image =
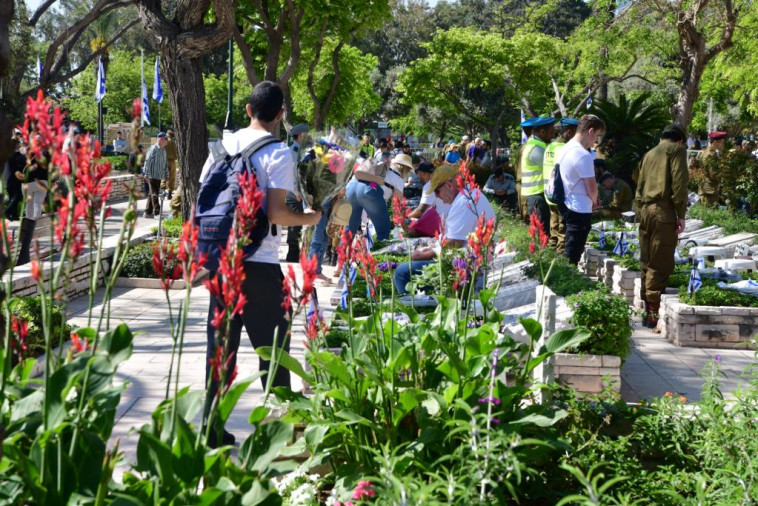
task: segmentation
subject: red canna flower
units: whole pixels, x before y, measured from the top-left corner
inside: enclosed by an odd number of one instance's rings
[[[237,366],[235,365],[234,369],[230,371],[229,368],[235,352],[230,353],[229,356],[224,359],[224,350],[222,346],[217,346],[215,355],[211,358],[208,361],[211,367],[212,375],[214,382],[220,382],[222,377],[224,380],[222,388],[217,389],[216,395],[220,396],[222,392],[227,392],[237,375]]]
[[[478,184],[476,182],[475,177],[469,170],[466,162],[465,161],[460,164],[460,170],[457,179],[460,193],[465,195],[476,204],[479,200],[481,196],[481,191]]]
[[[402,227],[411,212],[409,208],[408,210],[407,203],[405,197],[401,200],[397,197],[393,197],[392,203],[393,211],[393,222],[395,226]]]
[[[33,279],[38,283],[41,281],[41,270],[39,262],[36,257],[35,258],[31,260],[31,274]]]
[[[195,280],[200,270],[206,262],[208,257],[207,253],[201,255],[197,253],[198,228],[194,223],[194,208],[192,209],[190,219],[183,224],[182,231],[180,235],[178,248],[177,257],[181,264],[185,282],[191,285]]]
[[[346,266],[348,266],[353,262],[355,250],[353,245],[354,239],[353,234],[345,227],[342,231],[339,245],[337,249],[338,261],[337,270],[340,271]]]
[[[304,250],[300,257],[300,264],[303,276],[303,280],[302,295],[303,299],[300,304],[306,304],[309,298],[313,295],[314,289],[314,282],[319,274],[317,274],[318,262],[316,256],[312,254],[309,259]]]
[[[81,353],[87,350],[89,346],[89,342],[86,338],[83,340],[79,337],[77,333],[71,333],[71,347],[73,351],[74,355]]]
[[[167,292],[173,284],[173,282],[182,275],[182,266],[178,260],[175,247],[172,243],[171,246],[165,238],[163,241],[157,241],[154,246],[152,262],[154,270],[160,280],[162,289]]]
[[[366,281],[372,297],[376,295],[376,288],[381,282],[383,278],[382,272],[378,270],[378,263],[369,250],[367,239],[363,238],[359,245],[355,250],[355,260],[358,271]]]
[[[257,181],[254,174],[249,173],[238,176],[239,183],[241,192],[239,196],[236,211],[236,217],[238,228],[238,236],[246,241],[255,225],[255,217],[262,204],[263,196],[263,192],[258,190]]]
[[[494,216],[485,222],[485,215],[480,215],[478,221],[477,226],[474,232],[468,236],[467,241],[475,263],[472,270],[476,270],[481,266],[488,255],[492,245],[492,240],[494,236],[495,223]]]
[[[217,310],[211,325],[220,330],[224,319],[230,319],[237,315],[242,314],[246,301],[246,297],[243,291],[243,285],[245,278],[245,274],[242,248],[238,245],[236,233],[233,229],[226,246],[221,252],[217,274],[212,279],[204,281],[204,285],[208,288],[212,296],[216,297],[221,307]]]
[[[318,310],[317,308],[307,319],[306,326],[306,336],[309,341],[313,341],[319,338],[320,335],[327,333],[329,329],[325,321]],[[308,346],[309,342],[305,344]]]
[[[529,245],[529,250],[531,254],[537,253],[536,252],[536,248],[534,242],[530,242]]]
[[[20,320],[15,316],[11,315],[11,329],[14,336],[14,340],[17,350],[18,356],[22,358],[28,349],[27,341],[28,335],[28,322],[24,320]]]

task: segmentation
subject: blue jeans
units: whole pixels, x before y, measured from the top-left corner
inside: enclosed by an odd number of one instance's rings
[[[384,199],[384,193],[382,187],[372,188],[370,184],[354,179],[347,185],[346,197],[351,204],[352,208],[352,212],[347,229],[355,235],[360,228],[363,209],[365,210],[369,218],[373,222],[377,235],[377,241],[385,240],[389,238],[391,226],[386,202]]]
[[[309,251],[309,256],[316,255],[318,264],[316,272],[321,275],[322,271],[322,265],[324,256],[329,242],[326,230],[328,222],[329,212],[332,204],[333,198],[327,198],[322,205],[323,214],[320,220],[315,227],[312,238]]]
[[[411,280],[413,275],[417,275],[421,273],[423,267],[434,262],[434,260],[419,260],[415,261],[412,261],[410,266],[407,261],[399,262],[397,267],[394,272],[394,278],[395,286],[399,294],[403,295],[407,293],[406,286]]]

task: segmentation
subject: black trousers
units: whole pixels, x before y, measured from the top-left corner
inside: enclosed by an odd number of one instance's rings
[[[288,226],[287,243],[290,248],[295,248],[299,249],[299,245],[301,236],[302,226]],[[285,202],[289,209],[296,213],[303,214],[303,209],[302,203],[298,200],[296,195],[292,192],[287,192]]]
[[[544,194],[540,193],[541,194],[527,196],[526,198],[528,214],[527,219],[530,219],[530,215],[535,214],[540,221],[544,233],[548,236],[550,235],[550,212],[549,207],[545,199]]]
[[[236,316],[231,324],[228,347],[228,354],[234,353],[229,365],[228,372],[233,371],[236,365],[242,327],[244,326],[253,347],[272,346],[276,331],[276,347],[289,352],[288,324],[285,311],[282,306],[283,299],[282,290],[283,275],[279,264],[273,264],[253,262],[245,262],[245,280],[243,284],[243,291],[247,299],[242,315]],[[209,360],[216,355],[216,330],[211,323],[215,309],[220,303],[211,295],[207,327],[206,376],[206,386],[211,373]],[[290,386],[290,372],[285,368],[279,365],[273,380],[273,386]],[[218,386],[217,382],[212,382],[208,394],[208,399],[212,400],[216,393]],[[269,361],[259,359],[259,371],[269,371]],[[261,380],[264,385],[268,380],[268,376],[264,376]],[[210,408],[210,402],[206,402],[206,409]]]
[[[584,251],[587,238],[591,229],[592,217],[592,213],[578,213],[568,209],[564,204],[560,204],[559,209],[562,216],[565,229],[565,250],[564,254],[572,264],[577,265]]]

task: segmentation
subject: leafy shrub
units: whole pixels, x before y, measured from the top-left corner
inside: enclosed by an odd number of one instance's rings
[[[758,219],[752,219],[743,213],[704,206],[697,204],[688,209],[688,218],[698,219],[703,221],[703,226],[720,226],[727,235],[743,232],[758,233]]]
[[[338,329],[331,329],[325,334],[326,346],[329,348],[338,348],[345,344],[349,341],[349,332],[344,330]]]
[[[543,274],[540,270],[536,264],[532,264],[525,269],[525,274],[529,277],[535,279],[541,283],[546,284],[557,296],[566,296],[583,291],[597,289],[599,284],[591,280],[577,271],[575,267],[569,263],[565,257],[556,257],[552,268],[549,275],[546,268],[544,274],[548,278],[543,280]]]
[[[622,267],[627,269],[631,271],[641,271],[641,263],[639,259],[634,257],[635,256],[627,255],[623,257],[620,257],[619,264]]]
[[[114,155],[110,156],[104,157],[98,160],[102,162],[110,162],[113,171],[124,172],[128,171],[127,162],[128,155]]]
[[[593,291],[583,291],[567,298],[574,312],[571,321],[574,325],[586,327],[590,332],[592,336],[579,346],[575,351],[585,353],[603,355],[615,355],[621,357],[622,361],[629,355],[632,331],[631,310],[625,297],[608,293],[607,288]]]
[[[130,249],[124,262],[124,266],[121,273],[121,277],[134,278],[148,278],[157,279],[158,275],[156,274],[152,264],[153,252],[156,244],[155,240],[147,243],[143,243],[135,246]],[[174,264],[168,267],[168,272],[174,269]],[[178,263],[177,259],[174,263]]]
[[[680,287],[679,296],[681,302],[695,306],[721,306],[744,307],[758,307],[758,298],[750,295],[742,294],[738,292],[719,288],[715,284],[704,282],[704,285],[692,295],[687,294],[687,283]]]
[[[35,357],[41,355],[45,349],[45,341],[43,331],[43,322],[41,300],[39,296],[23,296],[12,298],[9,302],[9,306],[10,314],[20,320],[28,322],[28,332],[27,343],[29,356]],[[69,340],[71,329],[64,317],[63,312],[58,305],[53,304],[52,309],[52,330],[51,334],[54,343],[57,343],[62,335],[64,340]]]
[[[165,237],[170,239],[175,238],[179,238],[181,234],[182,228],[184,223],[181,217],[174,217],[170,218],[164,218],[162,222],[163,233]],[[158,231],[158,227],[156,226],[151,228],[151,232],[157,235]]]

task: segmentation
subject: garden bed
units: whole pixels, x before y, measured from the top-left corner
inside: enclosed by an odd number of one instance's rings
[[[678,295],[662,295],[661,300],[659,327],[669,341],[678,346],[687,347],[729,348],[754,348],[751,342],[758,331],[758,307],[710,306],[692,306],[681,302]]]

